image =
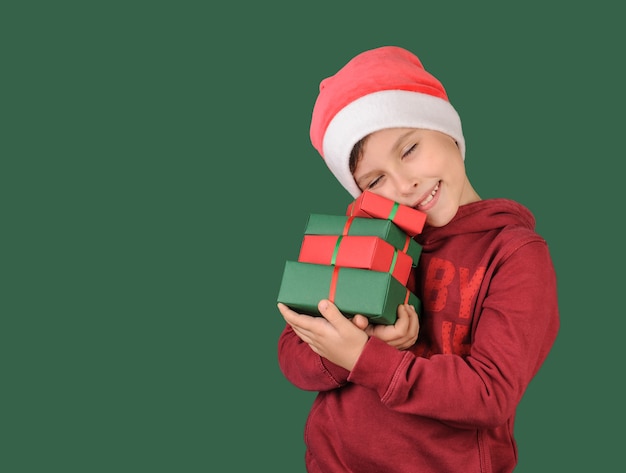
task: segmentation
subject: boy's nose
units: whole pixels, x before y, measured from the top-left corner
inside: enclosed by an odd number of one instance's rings
[[[418,184],[417,180],[406,176],[402,176],[399,180],[399,185],[398,183],[400,194],[403,196],[408,196],[415,192],[416,187],[417,188]]]

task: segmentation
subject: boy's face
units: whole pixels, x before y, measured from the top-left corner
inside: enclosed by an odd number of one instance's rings
[[[437,131],[409,128],[392,128],[378,131],[370,135],[366,140],[361,158],[358,162],[354,175],[355,181],[361,190],[367,190],[408,206],[415,208],[427,214],[427,224],[439,227],[447,224],[457,212],[459,206],[480,199],[471,186],[466,175],[464,163],[459,148],[450,136]]]

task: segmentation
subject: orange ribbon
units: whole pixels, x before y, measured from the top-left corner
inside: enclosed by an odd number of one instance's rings
[[[355,217],[349,217],[346,222],[343,229],[342,234],[343,235],[348,235],[349,229]]]
[[[411,241],[411,237],[408,235],[407,234],[404,247],[402,251],[406,253],[409,247],[410,241]]]

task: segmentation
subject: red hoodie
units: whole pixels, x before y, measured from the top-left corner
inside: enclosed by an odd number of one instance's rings
[[[544,361],[555,340],[559,325],[556,276],[546,242],[534,231],[535,219],[521,204],[505,199],[490,199],[462,206],[453,220],[443,228],[427,227],[415,238],[424,248],[416,272],[417,294],[424,304],[418,341],[410,350],[400,351],[371,336],[352,371],[348,371],[317,355],[287,325],[278,341],[278,360],[286,379],[301,389],[318,392],[305,426],[306,466],[309,472],[340,473],[435,473],[512,472],[517,462],[517,449],[513,434],[516,409],[526,388]]]

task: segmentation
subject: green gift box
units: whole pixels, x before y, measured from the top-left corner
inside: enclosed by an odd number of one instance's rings
[[[278,296],[278,300],[298,312],[316,316],[320,316],[317,306],[321,299],[330,299],[345,316],[360,314],[368,317],[371,323],[390,325],[395,323],[397,315],[397,307],[404,303],[412,304],[420,314],[422,302],[410,291],[389,273],[355,268],[287,261],[285,266]]]
[[[344,235],[377,236],[389,243],[397,249],[407,254],[412,258],[414,267],[417,265],[422,250],[421,246],[406,233],[390,220],[384,219],[345,216],[335,215],[319,214],[311,213],[309,217],[304,233],[310,235]]]

